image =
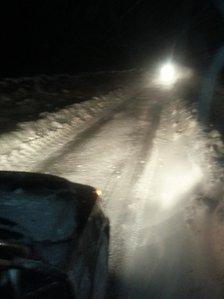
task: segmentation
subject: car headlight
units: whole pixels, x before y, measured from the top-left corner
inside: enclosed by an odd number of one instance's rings
[[[177,71],[174,64],[170,63],[165,63],[167,64],[162,65],[161,70],[160,68],[159,81],[160,83],[166,85],[173,85],[177,80]]]

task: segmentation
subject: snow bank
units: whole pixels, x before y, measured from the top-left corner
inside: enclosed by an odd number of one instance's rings
[[[90,126],[106,113],[108,113],[124,101],[125,99],[124,93],[119,90],[98,97],[94,97],[89,100],[79,103],[75,103],[55,112],[41,112],[39,120],[23,122],[18,124],[18,129],[2,135],[0,139],[0,168],[6,170],[22,170],[33,169],[41,161],[52,155],[52,153],[64,146],[68,142],[74,139],[79,132]]]

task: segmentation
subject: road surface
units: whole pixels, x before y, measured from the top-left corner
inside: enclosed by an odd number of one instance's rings
[[[110,256],[109,260],[110,270],[110,279],[106,298],[223,298],[223,288],[220,278],[219,258],[215,245],[216,240],[209,238],[212,233],[210,215],[203,203],[197,203],[198,194],[205,192],[209,193],[216,183],[214,179],[217,170],[206,144],[206,137],[202,132],[183,99],[179,99],[173,92],[152,88],[135,91],[121,103],[100,118],[88,128],[82,131],[47,159],[40,159],[35,167],[26,164],[25,170],[40,171],[65,177],[72,181],[88,184],[98,187],[103,191],[102,207],[110,219],[111,227]]]
[[[184,109],[184,104],[179,101],[172,100],[172,94],[163,92],[146,90],[133,95],[110,114],[100,120],[70,143],[56,155],[43,163],[39,169],[76,181],[96,186],[103,190],[103,205],[111,223],[111,242],[110,263],[111,279],[107,297],[116,298],[221,298],[221,288],[215,279],[210,255],[206,243],[202,243],[201,238],[197,236],[197,232],[188,225],[188,221],[196,221],[192,215],[191,205],[194,198],[195,188],[202,185],[208,166],[204,162],[210,158],[205,157],[206,153],[198,153],[197,149],[192,148],[196,141],[203,152],[203,143],[198,136],[196,125],[189,112]]]

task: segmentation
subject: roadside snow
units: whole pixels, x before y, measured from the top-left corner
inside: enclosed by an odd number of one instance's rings
[[[40,114],[40,118],[35,121],[29,121],[20,123],[17,125],[18,129],[1,135],[0,142],[0,168],[6,170],[32,170],[41,161],[52,155],[54,151],[58,150],[71,140],[81,131],[90,126],[105,114],[112,110],[125,100],[124,92],[118,90],[98,97],[94,97],[86,101],[79,103],[75,103],[55,112],[44,112]]]

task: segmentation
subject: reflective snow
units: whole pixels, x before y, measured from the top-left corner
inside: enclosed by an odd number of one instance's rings
[[[212,261],[220,259],[220,245],[211,232],[205,240],[209,216],[208,210],[201,200],[205,196],[216,199],[221,192],[222,172],[216,160],[222,154],[223,144],[217,132],[205,133],[200,126],[184,101],[158,90],[150,88],[146,90],[134,90],[113,92],[101,97],[94,98],[81,104],[75,104],[54,113],[44,113],[39,121],[20,124],[20,130],[3,135],[0,141],[0,164],[2,169],[13,170],[28,170],[50,173],[62,176],[74,181],[95,186],[102,190],[102,207],[111,220],[110,265],[111,277],[108,297],[115,298],[221,298],[223,287],[216,277],[218,263]]]

